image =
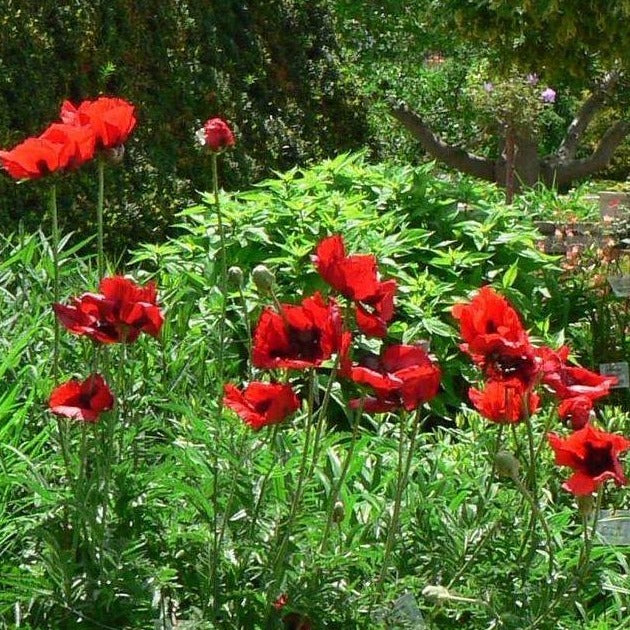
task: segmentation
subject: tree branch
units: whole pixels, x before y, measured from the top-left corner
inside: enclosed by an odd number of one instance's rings
[[[593,173],[606,167],[616,149],[630,131],[630,121],[616,121],[607,131],[601,139],[595,151],[587,158],[577,160],[573,160],[555,165],[549,165],[553,172],[552,177],[558,185],[566,184],[573,180]]]
[[[440,139],[430,129],[418,114],[413,111],[405,104],[389,99],[390,112],[421,144],[424,149],[431,155],[451,167],[468,174],[490,181],[495,182],[494,161],[470,153],[462,149],[446,143]]]
[[[595,115],[600,110],[604,103],[607,95],[615,86],[621,76],[618,72],[611,72],[606,74],[602,82],[584,102],[573,120],[569,126],[566,134],[558,150],[557,155],[559,162],[565,162],[574,158],[580,139]]]

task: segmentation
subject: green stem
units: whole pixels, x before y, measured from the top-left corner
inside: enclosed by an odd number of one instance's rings
[[[397,478],[398,480],[395,497],[394,508],[391,521],[386,540],[385,550],[381,568],[376,584],[377,596],[380,594],[388,567],[391,554],[393,550],[395,536],[397,532],[403,493],[407,485],[408,477],[413,457],[416,439],[420,425],[421,413],[421,408],[418,408],[415,414],[408,448],[406,461],[403,466],[403,449],[405,422],[401,423],[401,432],[398,456]],[[403,417],[406,419],[406,413]]]
[[[318,461],[320,452],[320,446],[323,429],[326,422],[326,414],[333,384],[335,382],[340,356],[337,355],[335,362],[331,371],[327,385],[321,405],[318,410],[318,418],[313,446],[313,453],[310,466],[308,470],[307,477],[311,477]]]
[[[590,534],[589,536],[586,518],[584,521],[584,531],[585,543],[583,547],[583,552],[580,556],[577,572],[580,580],[584,577],[587,569],[599,520],[603,493],[603,484],[598,491],[594,512],[593,521]]]
[[[549,577],[551,578],[553,574],[554,561],[553,544],[553,538],[545,518],[540,511],[536,498],[532,495],[519,478],[515,476],[514,481],[517,487],[526,500],[529,502],[532,510],[532,518],[533,522],[539,521],[545,532],[547,540],[547,547],[549,559]]]
[[[218,327],[219,344],[217,354],[217,442],[222,443],[222,423],[221,419],[223,408],[224,373],[225,351],[225,330],[227,307],[227,256],[223,220],[220,203],[218,177],[217,154],[212,152],[211,157],[213,193],[221,251],[220,256],[220,276],[221,310]],[[219,594],[217,557],[219,537],[218,514],[218,501],[220,492],[218,451],[215,446],[214,455],[214,474],[212,495],[213,513],[213,554],[211,578],[213,590],[214,614],[216,619],[218,612],[217,603],[219,598]]]
[[[329,536],[333,521],[334,509],[335,504],[338,498],[353,457],[357,439],[364,403],[364,399],[362,399],[356,415],[352,429],[351,440],[349,448],[347,453],[338,479],[331,493],[328,512],[327,520],[324,532],[320,546],[320,553],[326,552]]]
[[[97,268],[99,280],[103,278],[105,274],[104,238],[103,218],[104,204],[104,160],[100,157],[97,161],[98,185],[98,191],[97,206],[96,210],[97,214]]]
[[[528,476],[527,475],[528,484],[531,488],[532,495],[536,501],[537,497],[536,468],[536,449],[534,443],[534,439],[530,416],[528,408],[529,400],[529,391],[526,395],[526,400],[524,404],[525,423],[527,434],[529,455]]]
[[[272,456],[272,462],[265,474],[261,486],[259,494],[256,501],[252,515],[252,519],[249,532],[250,541],[253,543],[253,538],[256,528],[257,521],[268,481],[274,469],[278,459]],[[279,429],[279,424],[274,425],[271,433],[270,442],[272,446],[275,444],[276,436]]]
[[[218,368],[219,398],[218,397],[219,417],[222,410],[225,350],[225,329],[227,306],[227,295],[228,291],[227,282],[227,256],[225,236],[219,194],[217,159],[217,153],[212,153],[211,157],[214,201],[216,213],[221,252],[220,259],[220,290],[222,295],[221,312],[218,329],[219,337],[219,344],[217,360]]]
[[[57,194],[56,184],[53,183],[50,190],[49,205],[52,227],[52,239],[51,248],[53,267],[53,299],[54,303],[59,303],[60,299],[60,264],[59,259],[60,237],[58,219]],[[56,420],[59,438],[60,447],[69,484],[73,478],[71,468],[71,464],[68,449],[68,444],[66,426],[62,418],[57,416]],[[53,363],[52,377],[54,386],[57,386],[59,375],[60,335],[60,326],[58,318],[55,315],[54,320]]]
[[[58,219],[57,199],[56,184],[53,183],[50,192],[49,205],[52,224],[52,248],[53,270],[53,299],[54,303],[58,303],[60,299],[59,243],[60,241]],[[56,386],[58,380],[59,362],[60,330],[59,320],[55,316],[54,331],[53,364],[53,381]]]
[[[474,550],[465,562],[461,566],[455,575],[450,581],[447,586],[447,590],[451,589],[474,561],[485,546],[492,538],[492,536],[501,523],[497,520],[487,531],[477,545]]]
[[[87,504],[84,490],[87,456],[87,432],[90,427],[86,423],[82,423],[81,432],[82,432],[81,441],[78,477],[74,492],[76,500],[83,505]],[[72,557],[76,559],[79,542],[79,535],[83,528],[78,518],[73,528],[73,540],[72,545],[73,553]],[[80,510],[75,510],[75,514],[81,514]]]
[[[478,512],[481,517],[484,514],[487,508],[488,500],[493,482],[496,469],[496,456],[500,449],[502,441],[503,433],[505,426],[504,424],[500,424],[497,433],[494,448],[492,455],[492,460],[490,473],[486,485],[484,493],[480,498],[480,502],[478,506]]]
[[[251,381],[253,377],[252,359],[253,349],[253,343],[251,327],[248,314],[246,301],[243,292],[242,287],[239,286],[239,296],[242,309],[247,338],[248,358],[248,377]]]
[[[277,586],[281,582],[283,575],[287,548],[291,532],[303,494],[303,488],[306,476],[308,458],[313,422],[313,414],[316,377],[315,370],[311,369],[309,375],[308,412],[305,438],[297,481],[288,518],[284,526],[284,532],[272,566],[272,575],[267,592],[267,603],[270,604]],[[269,625],[272,608],[269,605],[265,626]]]
[[[229,518],[232,502],[234,498],[239,477],[242,467],[252,453],[252,446],[246,452],[244,448],[247,437],[247,432],[244,431],[242,437],[241,442],[237,451],[240,455],[235,469],[231,470],[232,480],[229,491],[223,518],[219,532],[217,547],[217,551],[219,553]]]
[[[567,609],[573,602],[569,601],[564,597],[573,585],[578,589],[581,582],[584,578],[587,570],[594,539],[597,529],[600,514],[603,491],[603,486],[599,487],[590,535],[588,533],[588,525],[587,518],[583,518],[583,524],[584,542],[574,576],[572,580],[566,582],[556,595],[551,603],[532,623],[529,627],[530,630],[540,627],[542,622],[550,615],[557,606],[561,604]],[[544,627],[550,627],[546,623]]]
[[[117,395],[115,411],[105,414],[104,443],[103,447],[106,454],[105,477],[103,483],[102,520],[101,561],[104,557],[105,545],[109,504],[109,491],[113,466],[117,460],[115,440],[115,426],[120,424],[120,434],[124,434],[123,428],[125,421],[127,386],[126,372],[127,354],[126,336],[123,335],[120,346],[117,379]],[[119,447],[122,449],[122,438]]]

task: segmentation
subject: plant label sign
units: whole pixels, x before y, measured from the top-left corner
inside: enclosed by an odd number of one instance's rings
[[[599,371],[601,375],[612,376],[617,376],[617,383],[611,387],[614,388],[630,388],[630,374],[628,362],[617,362],[613,363],[604,363],[599,365]]]
[[[427,627],[422,614],[412,593],[405,593],[393,602],[392,608],[376,612],[375,618],[379,621],[384,622],[387,626],[411,628],[419,630],[423,630]]]
[[[616,297],[630,297],[630,275],[626,274],[627,275],[615,276],[609,276],[608,281]]]
[[[616,511],[610,510],[601,510],[600,517],[597,526],[597,533],[602,543],[610,545],[621,546],[625,546],[630,545],[630,510],[620,510]]]
[[[599,197],[600,205],[600,211],[602,218],[610,217],[611,218],[624,218],[630,210],[630,194],[619,192],[602,192]]]

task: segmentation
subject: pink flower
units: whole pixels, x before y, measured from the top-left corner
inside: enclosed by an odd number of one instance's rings
[[[555,103],[556,97],[556,91],[551,88],[546,88],[541,94],[541,99],[544,103],[548,103],[551,104]]]

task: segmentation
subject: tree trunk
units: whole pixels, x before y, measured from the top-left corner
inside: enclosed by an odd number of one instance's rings
[[[557,153],[540,158],[535,140],[509,130],[506,136],[502,155],[495,161],[470,153],[461,148],[445,143],[433,132],[419,115],[403,103],[389,99],[391,113],[418,140],[427,153],[448,166],[464,173],[489,181],[506,188],[507,202],[511,203],[514,193],[524,187],[534,186],[539,180],[549,187],[567,187],[572,180],[590,175],[606,167],[617,147],[630,132],[630,121],[618,121],[605,133],[593,154],[585,159],[568,159],[575,150],[575,145],[600,104],[599,98],[594,98],[582,108],[581,113],[572,123],[566,137]]]

